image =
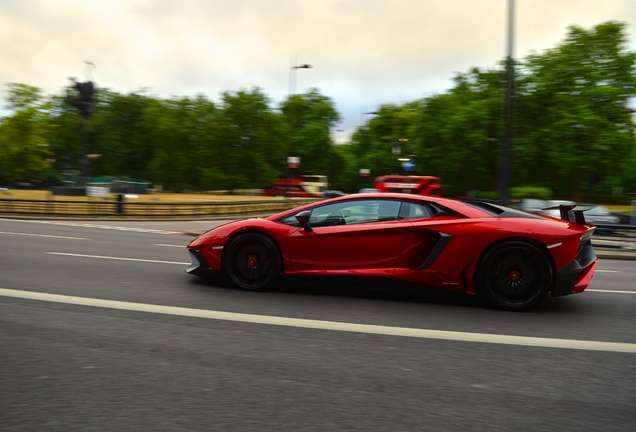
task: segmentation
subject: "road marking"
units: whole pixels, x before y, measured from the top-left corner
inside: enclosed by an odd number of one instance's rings
[[[82,240],[87,240],[87,238],[71,237],[66,236],[48,235],[38,234],[28,233],[6,232],[1,232],[0,230],[0,234],[10,235],[27,236],[39,237],[54,238],[61,239]]]
[[[62,221],[47,221],[31,220],[9,219],[0,218],[0,220],[5,221],[28,223],[33,223],[63,226],[87,228],[93,228],[111,230],[121,230],[138,232],[143,233],[163,234],[167,235],[182,234],[181,232],[169,231],[146,228],[123,227],[119,226],[104,225],[100,225],[89,223],[72,222]]]
[[[453,341],[536,347],[627,353],[636,353],[636,343],[629,343],[549,338],[437,330],[384,326],[270,316],[237,313],[137,303],[71,296],[0,288],[0,296],[95,307],[179,316],[289,327],[336,331],[370,334]]]
[[[186,265],[190,265],[190,262],[181,262],[165,261],[157,260],[139,259],[133,258],[115,257],[103,256],[89,255],[68,253],[54,252],[46,252],[51,255],[65,256],[80,257],[85,258],[104,259],[115,260],[132,261],[141,262],[158,263],[167,264]]]
[[[169,247],[185,248],[187,246],[182,245],[164,244],[153,244],[154,246]]]
[[[595,272],[600,273],[619,273],[622,271],[606,270],[601,270],[597,269],[596,271],[595,269]]]
[[[610,293],[629,294],[636,294],[636,291],[613,290],[608,290],[588,289],[584,290],[586,291],[595,292]]]

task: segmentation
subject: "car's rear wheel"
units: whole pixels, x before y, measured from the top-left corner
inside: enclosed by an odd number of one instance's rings
[[[530,308],[540,302],[550,289],[553,276],[552,267],[548,259],[543,252],[534,245],[520,241],[511,241],[499,244],[488,250],[482,258],[477,270],[477,285],[480,294],[496,307],[509,310],[524,310]]]
[[[282,260],[277,245],[267,236],[257,233],[245,233],[232,240],[226,251],[226,255],[224,259],[224,269],[227,276],[237,287],[247,290],[262,290],[270,288],[278,282],[282,274]]]

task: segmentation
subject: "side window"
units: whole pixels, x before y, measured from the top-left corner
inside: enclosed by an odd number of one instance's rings
[[[357,200],[335,203],[316,207],[312,209],[309,221],[309,225],[315,228],[320,227],[343,225],[350,225],[374,222],[391,221],[401,219],[401,202],[396,200],[375,200]],[[299,227],[300,225],[296,219],[295,214],[278,220],[278,222],[291,226]]]
[[[297,213],[294,213],[294,214],[278,220],[277,222],[290,226],[299,227],[301,226],[297,219],[295,217]]]
[[[388,221],[397,220],[398,218],[400,207],[400,201],[384,200],[378,200],[377,219],[379,221]]]
[[[317,207],[312,210],[309,221],[309,225],[313,227],[318,227],[342,225],[347,224],[346,218],[350,215],[350,211],[346,208],[350,206],[350,203],[337,203],[334,204]]]
[[[400,211],[399,219],[413,219],[428,218],[432,216],[431,212],[427,206],[420,204],[409,202],[403,202]]]

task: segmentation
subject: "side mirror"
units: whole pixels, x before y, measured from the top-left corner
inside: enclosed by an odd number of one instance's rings
[[[313,230],[309,224],[310,214],[311,216],[311,211],[307,210],[306,210],[299,213],[295,216],[298,221],[304,229],[308,232],[312,232]]]

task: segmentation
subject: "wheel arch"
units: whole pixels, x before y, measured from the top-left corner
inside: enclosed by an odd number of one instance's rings
[[[487,255],[490,250],[501,244],[509,242],[517,241],[526,243],[536,247],[540,250],[547,259],[550,264],[553,275],[549,292],[556,286],[556,273],[557,271],[556,264],[551,254],[546,246],[538,240],[526,237],[518,236],[512,236],[510,237],[506,237],[495,241],[486,246],[481,253],[475,267],[475,276],[476,278],[483,260]],[[475,286],[478,293],[479,291],[479,287]]]

